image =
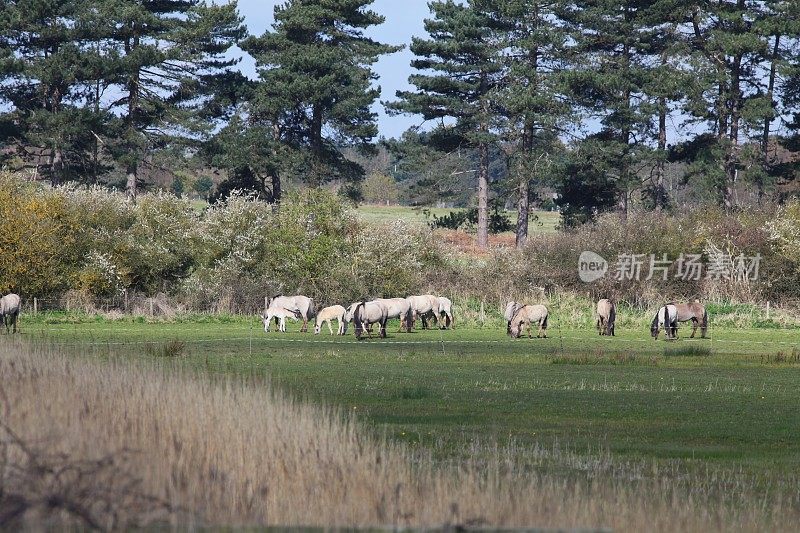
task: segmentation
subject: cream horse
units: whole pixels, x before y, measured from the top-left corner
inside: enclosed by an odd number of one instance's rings
[[[299,311],[295,311],[280,307],[270,307],[264,314],[260,315],[264,325],[265,332],[270,332],[270,323],[273,318],[278,322],[278,331],[286,333],[286,319],[299,320],[301,315],[300,315]]]
[[[413,328],[418,316],[422,319],[422,325],[423,329],[428,329],[428,323],[427,319],[429,314],[433,314],[435,319],[439,314],[439,298],[433,295],[417,295],[406,297],[411,306],[412,314],[412,322],[411,327]]]
[[[602,299],[598,301],[596,308],[596,325],[599,335],[615,336],[616,307],[614,301],[607,299]]]
[[[511,301],[507,303],[505,311],[503,315],[507,322],[507,334],[511,335],[511,322],[516,312],[524,305],[520,303],[515,301]]]
[[[537,338],[547,338],[546,334],[546,330],[548,326],[548,310],[545,305],[538,304],[533,305],[524,305],[517,310],[511,320],[510,331],[512,338],[518,338],[522,333],[525,327],[528,327],[529,338],[532,338],[532,325],[537,323],[538,327]]]
[[[342,305],[334,305],[332,306],[326,307],[317,313],[315,319],[314,334],[319,334],[321,329],[322,325],[326,323],[331,335],[333,335],[333,330],[330,323],[334,320],[338,321],[337,335],[344,335],[346,328],[345,316],[346,310]]]
[[[355,302],[348,307],[345,317],[347,322],[353,321],[354,327],[354,334],[359,341],[365,332],[371,337],[370,326],[373,324],[379,324],[381,337],[386,338],[386,324],[388,317],[388,309],[384,304],[378,301],[371,301],[369,302],[362,301]]]
[[[400,322],[401,332],[404,327],[408,333],[410,332],[413,318],[411,304],[407,298],[381,298],[373,300],[373,301],[382,303],[387,309],[387,319],[399,318]]]
[[[308,321],[315,316],[315,305],[313,299],[305,296],[299,295],[289,296],[277,295],[269,300],[267,306],[268,309],[272,307],[286,309],[299,312],[303,322],[300,332],[308,332]]]
[[[17,323],[21,305],[21,299],[17,294],[11,293],[0,298],[0,324],[5,325],[7,335],[10,329],[10,325],[13,325],[13,333],[17,333]]]

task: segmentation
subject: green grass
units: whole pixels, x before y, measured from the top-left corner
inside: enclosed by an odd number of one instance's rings
[[[423,212],[423,208],[419,208],[403,206],[379,206],[365,205],[358,208],[356,212],[361,219],[366,221],[386,223],[401,220],[416,223],[425,223],[426,219]],[[545,211],[532,211],[529,226],[529,231],[551,233],[556,231],[556,227],[560,221],[560,213]],[[461,209],[447,208],[427,208],[433,214],[440,217]],[[516,221],[516,212],[506,210],[506,214],[512,221]],[[533,215],[539,218],[534,220]]]
[[[268,378],[298,396],[353,411],[377,430],[412,445],[432,448],[440,459],[457,459],[490,445],[518,448],[540,446],[609,453],[615,458],[681,462],[699,469],[710,464],[720,468],[772,473],[795,472],[800,465],[800,364],[797,355],[800,331],[715,329],[713,340],[652,341],[647,330],[618,330],[617,338],[599,337],[591,330],[561,330],[552,323],[548,339],[508,339],[502,328],[398,333],[394,324],[387,339],[355,341],[351,334],[345,338],[296,333],[297,324],[290,325],[291,333],[264,333],[257,320],[241,319],[229,322],[183,323],[95,322],[51,324],[43,319],[25,324],[23,339],[62,345],[65,349],[83,353],[90,347],[99,356],[151,357],[175,352],[169,347],[181,343],[181,358],[170,358],[169,363],[211,374]]]

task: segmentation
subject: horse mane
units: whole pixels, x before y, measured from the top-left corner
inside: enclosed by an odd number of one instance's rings
[[[521,310],[529,306],[526,304],[519,304],[519,307],[517,307],[512,316],[511,323],[513,324],[516,318],[519,314]]]

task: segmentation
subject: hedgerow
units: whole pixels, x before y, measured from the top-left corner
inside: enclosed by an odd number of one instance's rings
[[[555,295],[572,295],[587,299],[612,296],[629,307],[644,308],[669,300],[696,298],[745,303],[792,302],[800,296],[800,204],[735,213],[709,208],[671,215],[660,213],[632,213],[625,222],[616,215],[603,215],[593,224],[554,234],[534,234],[523,251],[500,248],[478,258],[444,246],[428,226],[400,221],[387,225],[361,222],[347,204],[325,189],[289,192],[279,208],[241,192],[199,211],[188,202],[165,193],[143,194],[133,204],[123,194],[99,188],[51,187],[0,172],[0,292],[15,291],[28,298],[69,296],[82,300],[164,296],[187,311],[212,309],[222,312],[259,309],[267,295],[301,293],[313,296],[320,305],[350,302],[360,298],[386,297],[426,292],[448,295],[478,317],[482,303],[495,310],[511,299],[545,301]],[[612,274],[590,285],[579,280],[577,257],[587,249],[608,259],[611,269],[620,254],[665,255],[673,261],[681,254],[699,254],[706,267],[713,254],[761,256],[758,280],[714,279],[682,280],[671,267],[667,279],[646,279],[646,269],[639,280],[616,280]]]

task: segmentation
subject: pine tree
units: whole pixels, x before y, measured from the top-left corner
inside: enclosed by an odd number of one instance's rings
[[[496,35],[494,52],[503,65],[503,74],[496,89],[496,98],[500,103],[503,144],[508,154],[511,179],[517,200],[516,246],[521,248],[527,241],[532,180],[540,181],[552,163],[551,154],[557,147],[559,134],[566,131],[572,110],[562,91],[562,73],[567,66],[565,29],[557,14],[562,4],[561,0],[475,0],[474,5],[485,12],[492,21],[491,25]]]
[[[432,137],[443,140],[441,145],[449,148],[460,145],[476,149],[478,153],[477,172],[477,191],[478,209],[477,240],[478,248],[488,248],[488,223],[489,159],[490,146],[498,141],[494,127],[495,111],[492,99],[502,73],[502,65],[497,59],[497,48],[492,41],[492,22],[488,15],[471,3],[463,5],[450,0],[429,2],[432,18],[425,20],[425,28],[431,39],[414,38],[410,48],[416,57],[411,65],[420,72],[410,76],[409,81],[417,87],[417,91],[398,91],[397,95],[400,100],[391,104],[391,109],[421,115],[427,120],[440,121],[440,131]],[[455,121],[453,125],[448,124],[447,119]]]
[[[250,37],[240,45],[255,58],[259,74],[259,81],[252,98],[247,104],[248,127],[259,128],[264,132],[265,142],[274,145],[275,157],[270,170],[274,189],[280,182],[279,173],[286,172],[299,177],[307,184],[317,186],[329,180],[361,181],[364,171],[359,165],[345,158],[340,149],[344,144],[368,149],[377,134],[376,115],[370,108],[379,96],[381,89],[373,84],[377,77],[371,68],[381,55],[394,52],[402,48],[379,43],[365,36],[364,30],[384,22],[384,17],[368,9],[374,0],[291,0],[275,8],[275,22],[272,30],[259,37]]]
[[[87,169],[88,161],[88,150],[94,141],[93,131],[98,131],[102,116],[94,110],[85,108],[87,83],[93,75],[94,53],[84,45],[92,36],[83,22],[83,15],[89,7],[88,2],[76,0],[39,0],[17,1],[0,0],[0,101],[11,108],[0,116],[0,141],[16,147],[16,153],[25,163],[44,171],[54,185]],[[41,164],[42,159],[47,161],[46,165]]]
[[[235,2],[223,5],[209,4],[201,0],[162,0],[144,1],[122,0],[103,0],[93,3],[93,11],[98,20],[106,20],[103,59],[112,74],[110,92],[121,96],[112,102],[108,110],[116,119],[109,125],[107,146],[115,160],[125,168],[127,193],[134,198],[138,188],[139,166],[147,152],[163,143],[178,140],[196,140],[214,124],[209,112],[217,108],[209,104],[221,79],[231,79],[230,69],[238,60],[225,58],[224,53],[243,36],[245,31]]]
[[[629,0],[622,2],[611,0],[573,2],[563,13],[571,28],[575,46],[573,52],[577,58],[574,70],[568,75],[574,102],[599,121],[602,130],[592,137],[603,142],[591,142],[582,149],[595,151],[592,156],[583,160],[598,163],[597,171],[610,172],[608,179],[616,183],[616,189],[619,193],[619,205],[624,217],[627,213],[632,192],[640,187],[642,181],[639,175],[651,159],[652,120],[654,107],[645,89],[651,74],[650,61],[650,44],[647,31],[647,14],[651,3],[646,0]]]
[[[694,52],[690,57],[698,87],[690,95],[689,110],[698,122],[706,122],[713,135],[706,137],[705,153],[696,169],[711,177],[719,195],[720,203],[728,209],[734,206],[734,189],[739,169],[747,164],[747,151],[742,149],[743,130],[763,127],[765,116],[771,114],[771,103],[764,86],[763,66],[770,54],[769,38],[756,31],[761,21],[770,16],[763,2],[749,2],[745,0],[720,0],[715,2],[692,3],[684,7],[689,21],[690,41]]]

